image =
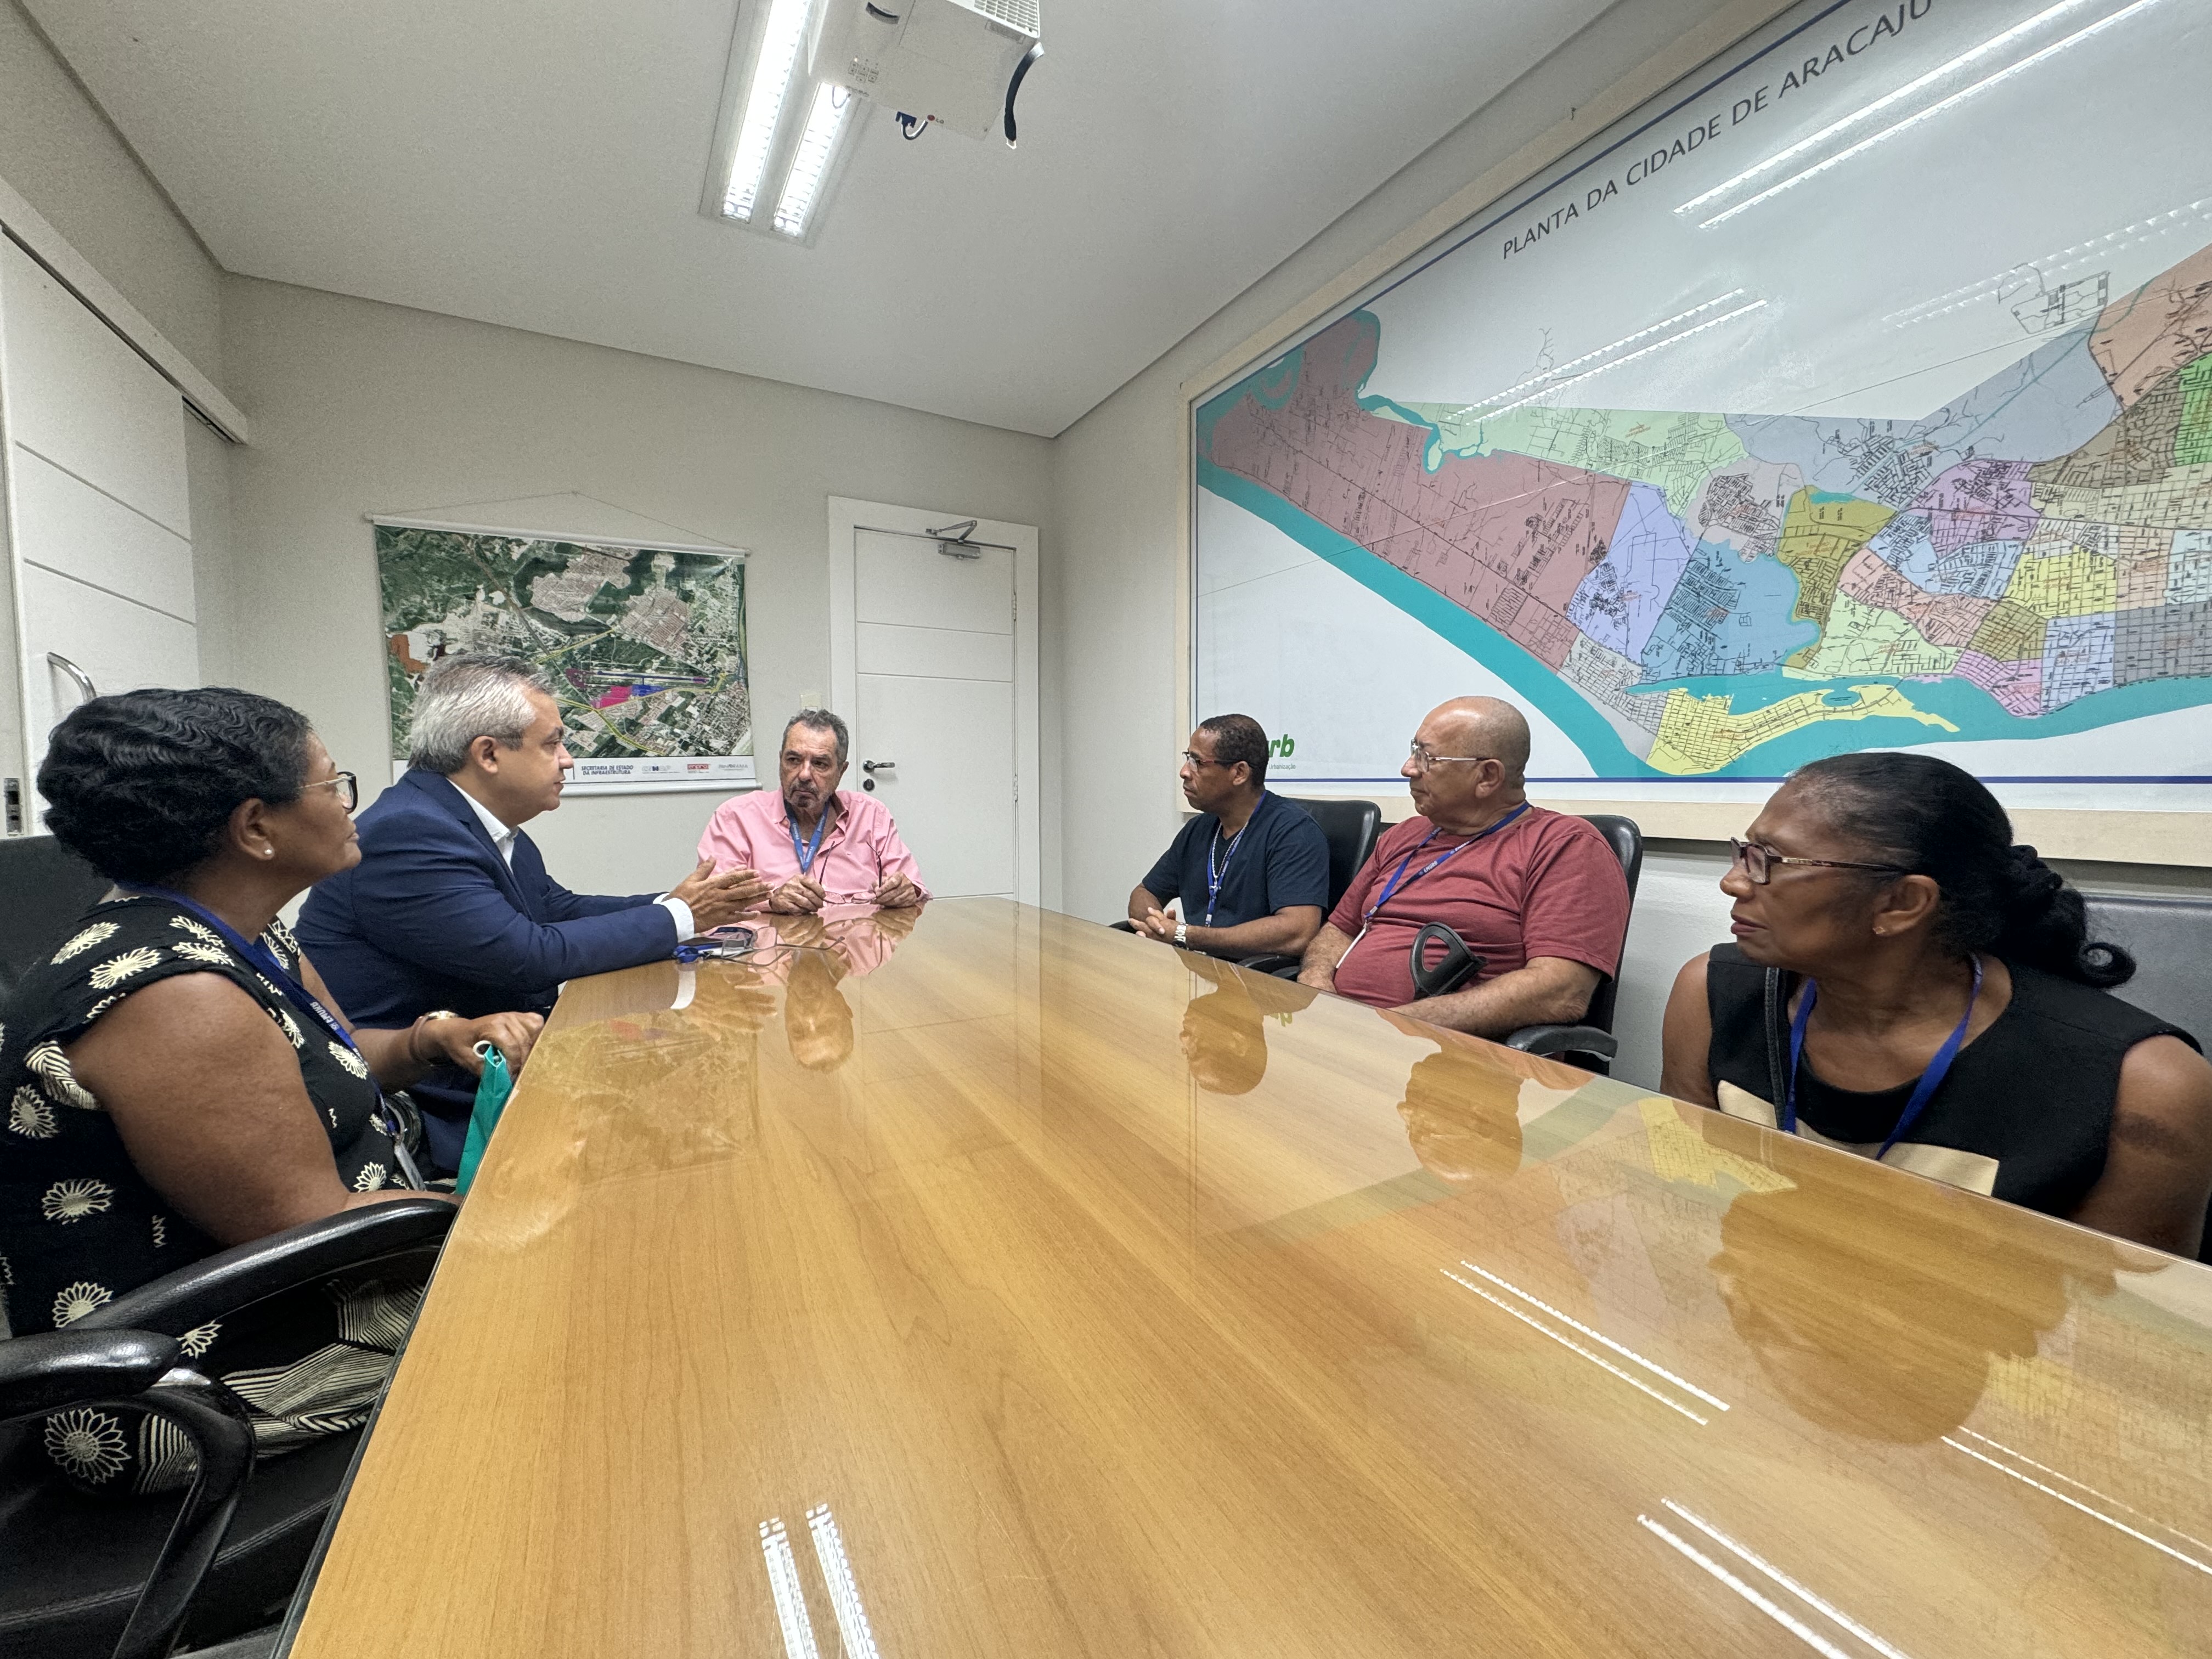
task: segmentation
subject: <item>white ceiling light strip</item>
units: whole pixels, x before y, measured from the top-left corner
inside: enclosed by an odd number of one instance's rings
[[[1729,1589],[1824,1656],[1824,1659],[1854,1659],[1852,1656],[1661,1523],[1644,1515],[1638,1515],[1637,1522]]]
[[[1741,295],[1744,291],[1738,288],[1561,365],[1543,371],[1501,391],[1461,407],[1446,418],[1458,421],[1472,416],[1486,420],[1498,411],[1496,406],[1519,407],[1519,403],[1506,404],[1505,400],[1534,389],[1534,395],[1541,395],[1543,390],[1552,388],[1572,371]]]
[[[807,1511],[807,1518],[830,1598],[847,1659],[878,1659],[878,1652],[836,1524],[830,1508],[824,1504]]]
[[[1942,1443],[2032,1487],[2208,1576],[2212,1576],[2212,1567],[2199,1560],[2027,1474],[1947,1436]]]
[[[811,1626],[793,1553],[786,1529],[779,1516],[760,1524],[761,1545],[766,1564],[787,1659],[819,1659],[819,1654]]]
[[[1857,122],[1901,102],[1957,70],[1992,54],[2064,13],[2079,9],[2089,0],[2061,0],[2061,3],[1936,67],[1912,81],[1770,156],[1674,210],[1678,214],[1692,212],[1740,185],[1820,145]]]
[[[1666,1508],[1785,1589],[1889,1659],[1911,1659],[1907,1655],[1671,1498],[1662,1500]]]
[[[774,227],[777,231],[794,237],[802,236],[835,151],[836,140],[845,119],[851,96],[844,88],[819,85],[775,214]]]
[[[1474,1263],[1462,1259],[1461,1265],[1558,1321],[1723,1412],[1730,1409],[1729,1403],[1594,1329]]]
[[[1540,400],[1589,379],[1689,339],[1720,325],[1765,308],[1769,301],[1760,297],[1698,325],[1680,331],[1627,355],[1615,357],[1579,374],[1547,384],[1543,388],[1515,401],[1486,411],[1480,418],[1492,419]]]
[[[760,47],[741,118],[740,131],[725,198],[724,211],[732,218],[747,222],[751,216],[805,38],[811,0],[774,0]]]
[[[1709,1425],[1711,1420],[1697,1413],[1531,1316],[1446,1267],[1438,1270],[1459,1285],[1644,1394],[1702,1426]]]
[[[1889,139],[2068,50],[2159,3],[2155,0],[2136,0],[2136,3],[2014,64],[1863,139],[1833,155],[1700,222],[1699,228],[1711,228],[1825,173]],[[2048,16],[2069,8],[2062,5],[2042,15]]]

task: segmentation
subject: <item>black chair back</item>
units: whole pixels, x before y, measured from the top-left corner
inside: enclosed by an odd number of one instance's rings
[[[2190,1032],[2202,1045],[2212,1049],[2212,970],[2205,966],[2212,951],[2212,900],[2085,895],[2089,939],[2125,947],[2136,960],[2136,974],[2112,994]],[[2208,1213],[2206,1232],[2198,1259],[2212,1263],[2212,1213]]]
[[[1285,797],[1313,817],[1322,831],[1329,853],[1329,894],[1328,909],[1333,910],[1370,854],[1379,836],[1382,810],[1373,801],[1346,799],[1314,799]]]
[[[1639,827],[1633,819],[1616,815],[1593,814],[1582,816],[1601,831],[1621,864],[1632,907],[1638,884],[1644,842]],[[1617,1000],[1618,974],[1605,977],[1594,994],[1583,1024],[1610,1034]]]
[[[0,838],[0,1001],[8,997],[24,973],[64,937],[69,927],[108,890],[109,883],[50,835]]]
[[[2085,895],[2089,939],[2121,945],[2133,955],[2138,966],[2135,976],[2113,994],[2189,1031],[2202,1043],[2212,1046],[2212,900]]]

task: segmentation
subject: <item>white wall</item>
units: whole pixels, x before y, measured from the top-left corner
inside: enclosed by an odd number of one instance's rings
[[[0,174],[204,374],[222,385],[220,269],[100,112],[88,98],[15,0],[0,0]]]
[[[754,701],[772,754],[776,720],[806,693],[829,694],[825,498],[835,494],[1042,526],[1044,565],[1052,565],[1048,441],[769,381],[276,283],[229,277],[223,303],[228,387],[254,420],[254,445],[232,453],[231,503],[237,541],[228,611],[210,634],[208,675],[282,698],[310,714],[341,765],[359,771],[370,793],[389,779],[389,732],[372,532],[362,515],[578,492],[709,539],[746,547]],[[577,797],[530,827],[557,877],[581,890],[625,891],[669,884],[690,867],[696,840],[718,796],[671,793],[630,798]],[[1042,709],[1048,747],[1060,728],[1049,641]],[[1048,816],[1044,876],[1048,903],[1057,893],[1058,824]]]

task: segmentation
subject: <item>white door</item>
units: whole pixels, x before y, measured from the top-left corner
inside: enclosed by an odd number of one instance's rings
[[[854,534],[855,704],[853,715],[854,753],[846,787],[866,789],[889,805],[931,891],[935,896],[1017,896],[1018,885],[1016,580],[1013,552],[993,546],[947,554],[933,537],[855,529]]]

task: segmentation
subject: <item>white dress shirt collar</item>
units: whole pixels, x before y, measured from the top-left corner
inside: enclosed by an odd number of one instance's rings
[[[504,861],[512,867],[517,831],[505,823],[468,792],[456,785],[456,788],[472,810]]]

